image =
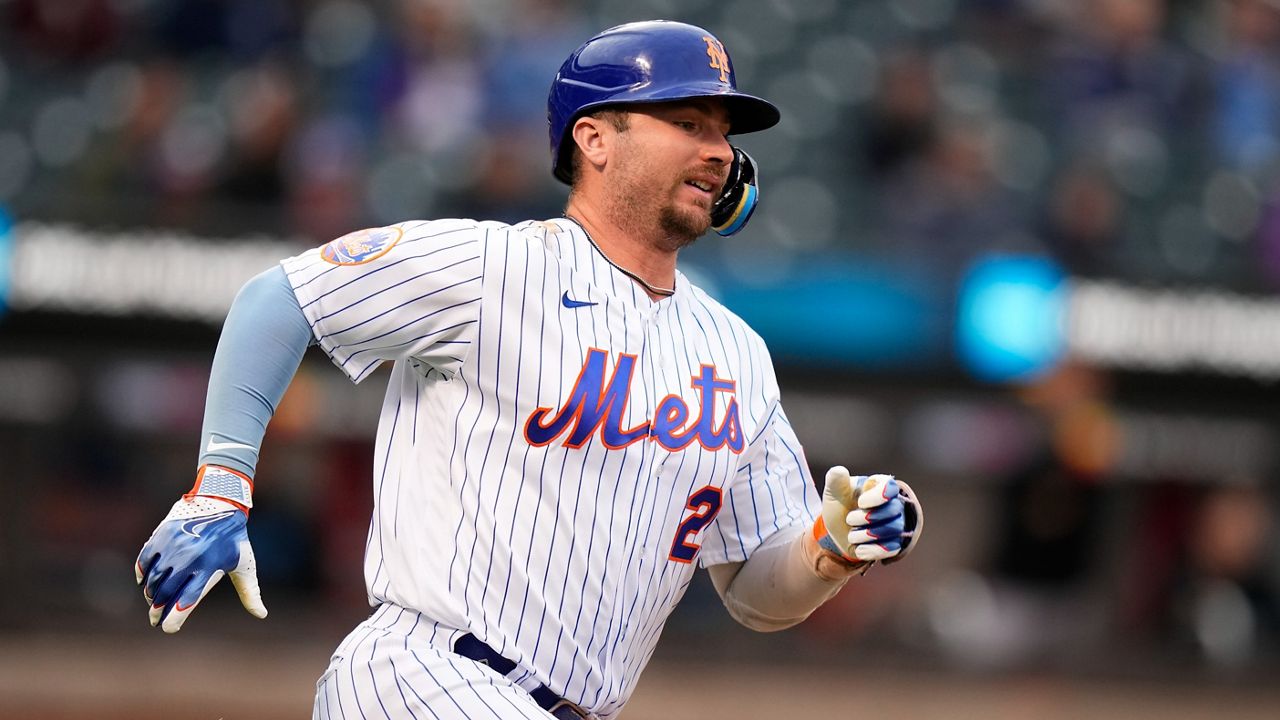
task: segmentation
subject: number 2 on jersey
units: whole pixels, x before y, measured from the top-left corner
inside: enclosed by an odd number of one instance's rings
[[[685,563],[692,562],[700,548],[700,544],[692,542],[690,538],[711,522],[717,516],[722,504],[722,489],[712,486],[706,486],[692,493],[686,505],[686,509],[694,511],[679,524],[669,556],[670,560]]]

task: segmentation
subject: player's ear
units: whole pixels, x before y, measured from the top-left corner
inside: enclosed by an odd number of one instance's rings
[[[583,116],[576,120],[572,129],[572,136],[584,165],[593,166],[598,170],[603,169],[607,159],[610,136],[608,123],[597,117]]]

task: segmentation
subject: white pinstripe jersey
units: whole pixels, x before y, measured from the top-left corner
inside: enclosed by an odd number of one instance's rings
[[[604,257],[574,221],[561,219],[513,225],[465,220],[411,222],[355,233],[282,262],[322,349],[357,383],[384,361],[394,361],[376,441],[373,481],[375,504],[364,568],[370,601],[407,607],[450,627],[470,631],[556,692],[607,718],[621,710],[655,646],[662,626],[692,578],[695,557],[704,565],[743,560],[772,533],[808,527],[818,510],[818,499],[800,448],[781,406],[771,361],[762,340],[747,325],[678,274],[675,296],[655,302]]]

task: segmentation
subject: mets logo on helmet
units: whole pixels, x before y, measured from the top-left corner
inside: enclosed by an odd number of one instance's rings
[[[709,36],[703,36],[703,40],[707,43],[707,54],[710,58],[709,67],[719,71],[719,78],[720,82],[728,82],[731,69],[728,55],[722,43],[716,38]]]
[[[383,227],[355,231],[331,241],[322,247],[321,256],[325,261],[337,265],[356,265],[370,262],[385,254],[401,239],[403,232],[400,227]]]

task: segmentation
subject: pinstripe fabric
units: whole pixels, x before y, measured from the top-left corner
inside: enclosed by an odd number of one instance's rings
[[[678,528],[690,517],[689,496],[704,488],[718,488],[723,502],[715,519],[684,539],[695,544],[700,565],[742,560],[776,531],[808,526],[819,507],[803,455],[779,402],[778,387],[764,343],[744,323],[679,275],[675,295],[655,303],[602,256],[574,222],[562,219],[511,226],[455,220],[403,223],[399,241],[368,263],[335,266],[316,249],[283,263],[320,345],[349,377],[359,382],[383,361],[394,362],[376,442],[373,475],[375,506],[364,567],[371,603],[420,616],[451,633],[471,632],[518,665],[526,682],[543,685],[607,719],[619,713],[656,645],[663,623],[690,583],[696,564],[671,559]],[[449,654],[419,670],[394,640],[358,629],[335,656],[355,679],[328,672],[316,697],[319,717],[490,717],[442,668],[465,661]],[[574,397],[575,384],[605,354],[603,382],[616,381],[626,402],[580,443],[571,443],[573,426],[547,442],[532,442],[529,421],[540,407],[550,419]],[[705,432],[676,450],[658,441],[654,415],[670,395],[678,396],[690,413],[682,437],[689,440],[699,414],[712,413],[708,430],[726,427],[733,406],[741,429],[738,448]],[[612,421],[616,432],[649,426],[649,435],[614,449],[603,442]],[[725,389],[707,393],[694,382],[706,365]],[[596,394],[577,419],[609,403]]]
[[[335,718],[417,718],[441,720],[545,720],[551,716],[536,705],[518,678],[506,678],[485,665],[454,654],[451,649],[461,632],[443,626],[414,611],[391,605],[382,605],[367,620],[356,627],[339,646],[318,683],[312,720],[329,720]]]

